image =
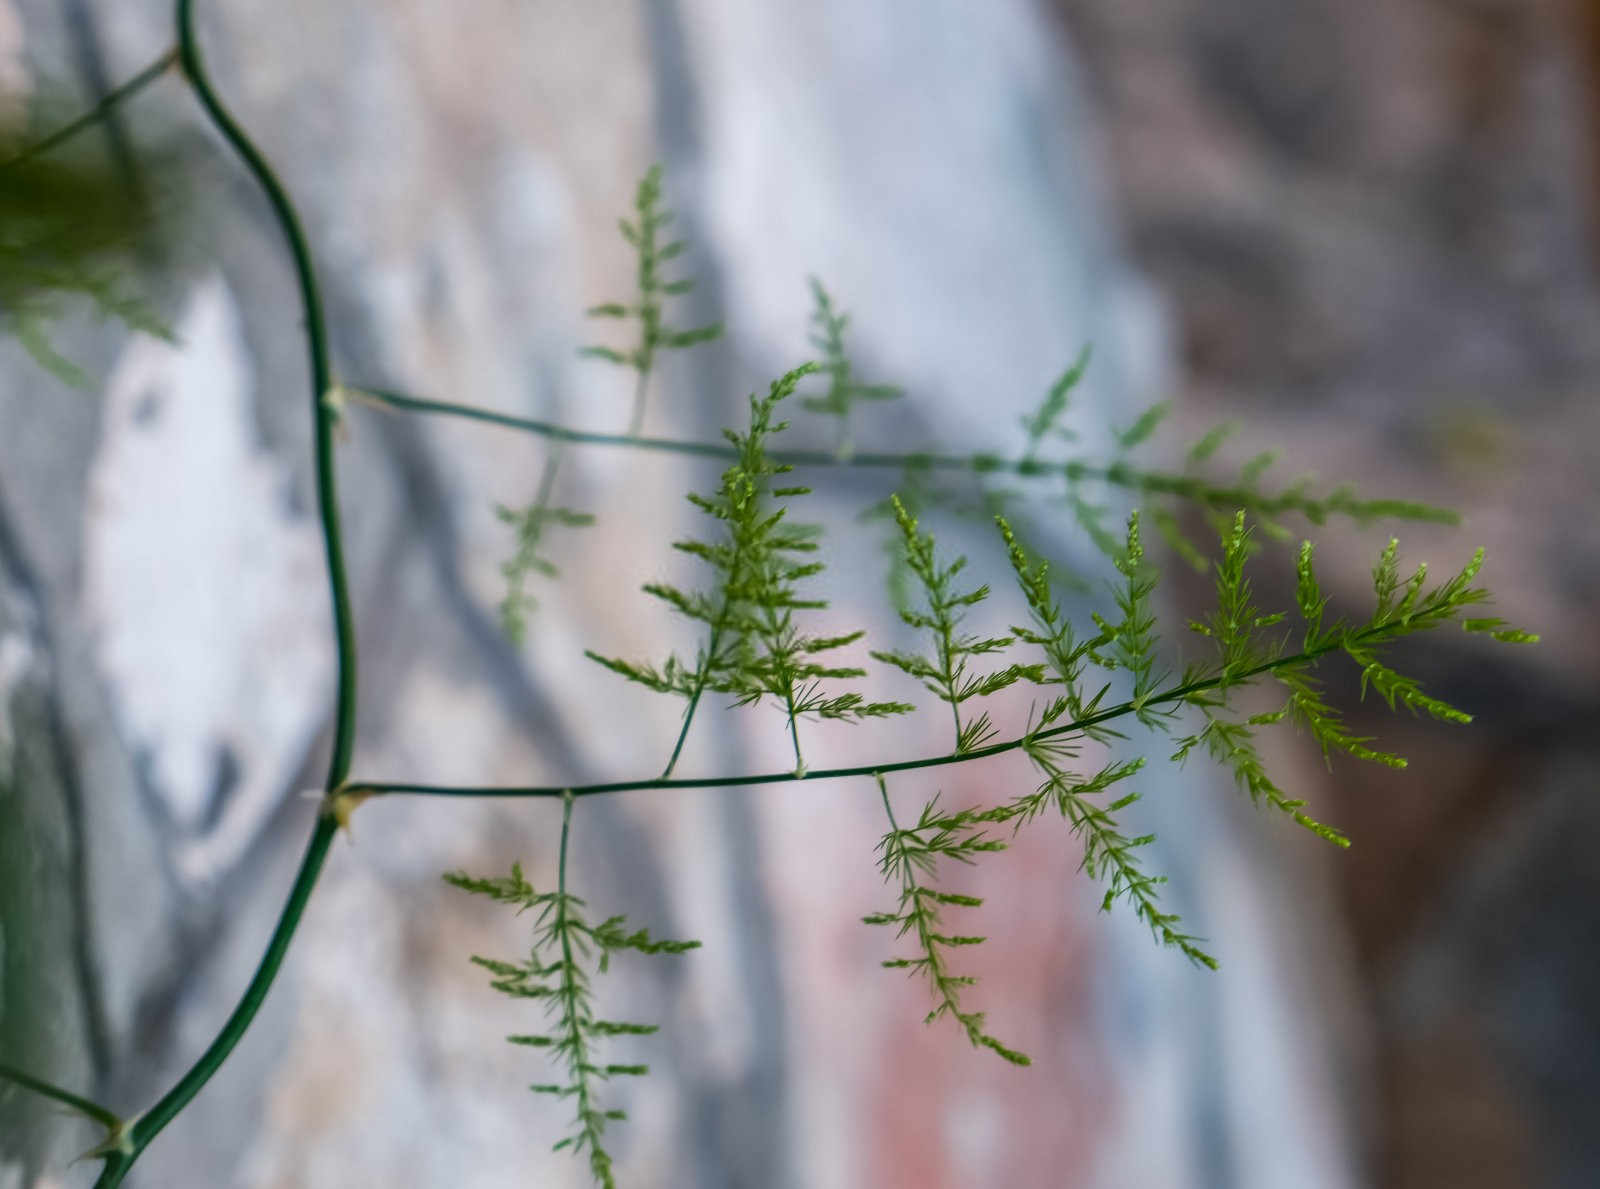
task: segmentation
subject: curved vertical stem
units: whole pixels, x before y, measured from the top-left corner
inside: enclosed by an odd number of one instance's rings
[[[177,0],[180,62],[191,87],[215,127],[238,154],[264,192],[290,249],[304,311],[314,423],[318,505],[328,567],[338,652],[338,690],[334,740],[326,786],[331,791],[348,776],[355,726],[356,664],[354,628],[343,555],[341,526],[338,514],[333,435],[335,412],[325,404],[325,396],[333,387],[328,357],[326,325],[319,288],[303,229],[284,188],[266,160],[221,103],[208,76],[193,29],[193,0]]]
[[[325,788],[331,796],[348,777],[355,729],[356,668],[355,635],[341,538],[333,449],[334,412],[325,399],[332,388],[325,319],[310,252],[297,215],[280,180],[215,94],[195,36],[192,0],[177,0],[178,55],[186,80],[214,126],[239,156],[266,196],[289,247],[304,311],[310,375],[319,516],[329,574],[338,661],[337,703],[330,763]],[[284,907],[261,960],[238,1003],[211,1044],[170,1091],[136,1121],[129,1130],[130,1150],[107,1154],[96,1189],[114,1189],[155,1136],[182,1111],[220,1067],[252,1023],[280,969],[341,821],[330,800],[319,814]]]

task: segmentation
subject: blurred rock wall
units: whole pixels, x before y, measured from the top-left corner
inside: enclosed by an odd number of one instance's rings
[[[1427,681],[1478,716],[1462,737],[1371,716],[1365,724],[1413,759],[1406,774],[1305,771],[1305,788],[1350,826],[1357,846],[1330,866],[1354,947],[1362,1013],[1373,1021],[1375,1068],[1365,1098],[1372,1183],[1387,1186],[1590,1185],[1600,1178],[1593,1121],[1600,1109],[1600,927],[1596,868],[1583,840],[1594,837],[1595,721],[1600,643],[1590,612],[1600,561],[1600,284],[1600,7],[1587,0],[1347,0],[1281,5],[1244,0],[1060,0],[1055,7],[1079,51],[1112,166],[1108,179],[1134,260],[1171,296],[1184,418],[1197,427],[1231,416],[1246,421],[1242,454],[1296,440],[1315,448],[1284,450],[1285,464],[1361,480],[1368,489],[1435,499],[1463,510],[1464,527],[1449,533],[1396,529],[1410,555],[1449,565],[1482,543],[1498,614],[1537,626],[1545,642],[1529,650],[1483,649],[1454,633],[1426,642]],[[1362,553],[1338,554],[1358,598]],[[1390,532],[1387,525],[1361,547],[1369,558]]]
[[[727,318],[726,340],[663,365],[646,431],[702,439],[740,418],[743,396],[806,355],[807,273],[819,274],[856,315],[853,342],[864,373],[912,388],[915,404],[876,410],[857,432],[862,446],[1014,449],[1014,426],[1086,340],[1096,356],[1073,423],[1090,451],[1174,383],[1162,305],[1127,262],[1075,56],[1046,13],[1027,3],[675,4],[361,5],[202,3],[201,32],[220,85],[299,203],[322,272],[339,375],[604,430],[624,423],[628,378],[575,358],[584,306],[628,294],[632,265],[613,225],[647,164],[662,159],[698,286],[683,322]],[[877,967],[888,942],[858,920],[886,903],[871,851],[883,825],[868,784],[584,802],[575,816],[577,892],[659,934],[700,936],[705,949],[608,978],[606,1011],[660,1021],[649,1080],[615,1091],[634,1117],[616,1139],[625,1183],[706,1186],[1338,1186],[1360,1183],[1364,1046],[1324,869],[1240,815],[1214,781],[1153,766],[1135,829],[1155,828],[1166,898],[1224,959],[1221,976],[1190,970],[1119,913],[1100,917],[1070,837],[1045,823],[966,885],[989,899],[980,995],[995,1031],[1037,1058],[1023,1073],[971,1052],[950,1028],[922,1028],[922,990]],[[181,160],[180,234],[143,273],[181,348],[68,320],[59,341],[97,379],[92,393],[65,391],[0,342],[0,497],[28,611],[4,612],[58,733],[25,802],[51,872],[31,885],[50,907],[22,910],[50,951],[29,973],[60,989],[50,1038],[55,1075],[131,1111],[166,1089],[215,1033],[259,957],[313,814],[331,699],[332,652],[313,507],[300,315],[278,232],[253,185],[168,78],[99,133],[138,160],[157,147]],[[523,863],[535,881],[552,879],[558,811],[552,804],[451,804],[396,800],[364,807],[334,854],[268,1005],[227,1066],[140,1162],[137,1185],[583,1184],[582,1164],[550,1153],[561,1113],[520,1089],[543,1075],[537,1057],[500,1041],[529,1022],[488,992],[467,954],[516,952],[528,927],[442,887],[440,871]],[[568,452],[558,498],[596,514],[599,526],[553,546],[566,576],[543,586],[528,646],[512,649],[492,616],[511,542],[492,507],[533,497],[544,444],[463,422],[409,420],[352,407],[338,458],[363,666],[357,774],[445,782],[579,781],[657,769],[672,744],[677,713],[582,660],[582,647],[641,657],[694,642],[637,587],[693,574],[663,544],[699,529],[678,492],[715,483],[715,469],[634,453]],[[124,78],[170,40],[165,4],[0,4],[34,79]],[[850,475],[822,486],[807,513],[830,531],[829,622],[904,647],[883,596],[879,530],[854,523],[894,478]],[[703,720],[681,770],[764,770],[788,765],[776,719],[750,714]],[[953,803],[1014,792],[1027,769],[999,764],[891,786],[907,814],[938,788]],[[810,747],[845,761],[947,746],[937,728],[814,733]],[[934,524],[984,572],[1003,563],[982,525],[945,515]],[[1049,514],[1032,528],[1038,546],[1084,570],[1097,564],[1080,535]],[[61,1122],[39,1145],[54,1179],[86,1179],[60,1159],[90,1140]]]

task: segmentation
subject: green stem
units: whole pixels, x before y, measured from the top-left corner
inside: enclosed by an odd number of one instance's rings
[[[4,1063],[0,1063],[0,1079],[13,1082],[44,1097],[57,1101],[113,1131],[124,1122],[113,1112],[101,1105],[29,1074],[22,1070]]]
[[[321,812],[318,817],[284,907],[261,960],[240,1001],[213,1042],[173,1089],[139,1119],[132,1130],[136,1149],[141,1149],[187,1104],[220,1066],[249,1026],[265,998],[285,956],[325,860],[339,824],[331,813]]]
[[[797,725],[791,684],[785,695],[789,730],[796,763],[795,771],[797,775],[805,772],[804,764],[798,737]]]
[[[411,783],[352,781],[343,787],[351,794],[505,798],[579,796],[640,791],[698,789],[840,779],[966,763],[1017,750],[1032,742],[1078,732],[1132,713],[1141,707],[1178,702],[1205,690],[1239,684],[1259,675],[1304,664],[1349,645],[1357,647],[1408,627],[1399,621],[1393,621],[1349,635],[1338,634],[1310,649],[1288,656],[1275,658],[1246,669],[1221,672],[1153,694],[1138,702],[1126,701],[1068,723],[965,752],[840,768],[683,779],[648,778],[570,786],[447,786]]]
[[[962,726],[960,717],[955,675],[952,670],[953,628],[948,607],[942,607],[938,613],[940,634],[936,642],[936,649],[942,670],[942,679],[952,714],[955,732],[954,748],[960,752],[962,744]],[[933,600],[933,593],[930,589],[930,604]]]
[[[262,958],[241,999],[214,1040],[177,1084],[135,1122],[128,1132],[132,1151],[109,1156],[95,1189],[114,1189],[151,1140],[188,1104],[220,1067],[250,1026],[279,971],[290,942],[298,926],[338,826],[332,814],[324,812],[319,815],[286,902]]]
[[[566,1041],[576,1092],[579,1126],[590,1148],[591,1162],[600,1149],[590,1098],[589,1078],[592,1067],[580,1020],[583,1007],[579,1001],[580,990],[571,939],[572,926],[568,916],[567,866],[571,819],[574,801],[569,793],[564,799],[559,853],[556,930],[561,943],[562,961],[560,988],[568,1030]]]
[[[682,724],[669,760],[662,774],[663,779],[671,776],[683,748],[699,702],[703,694],[723,629],[727,611],[725,602],[723,613],[713,626],[708,639],[706,655],[696,676],[696,682],[684,713]]]
[[[898,836],[899,830],[887,792],[886,784],[881,771],[874,771],[872,775],[876,781],[892,833]]]
[[[987,453],[969,454],[854,452],[846,456],[823,450],[775,450],[768,453],[774,461],[796,467],[855,467],[953,471],[1032,478],[1063,477],[1072,481],[1100,481],[1149,495],[1168,495],[1221,508],[1241,508],[1266,516],[1298,512],[1315,521],[1337,513],[1362,523],[1388,517],[1455,525],[1460,515],[1448,509],[1397,499],[1360,500],[1339,489],[1320,499],[1295,490],[1267,494],[1247,486],[1215,487],[1196,477],[1144,470],[1120,462],[1102,465],[1079,459],[1052,461],[1031,457],[1009,458]],[[576,430],[547,421],[510,415],[479,407],[412,396],[392,390],[345,385],[352,397],[379,408],[461,417],[568,442],[639,449],[723,460],[738,460],[738,450],[723,444]]]
[[[50,151],[101,119],[118,105],[131,98],[162,76],[179,61],[179,48],[174,45],[129,79],[102,97],[95,105],[67,124],[35,143],[26,147],[0,165],[0,171],[16,167]]]
[[[336,484],[333,431],[337,416],[324,397],[334,389],[328,357],[326,322],[309,248],[299,219],[285,189],[261,153],[222,104],[207,73],[193,29],[192,0],[176,0],[181,64],[195,95],[224,139],[235,149],[266,196],[291,251],[304,312],[314,422],[318,504],[325,549],[338,651],[338,678],[335,732],[326,789],[338,788],[348,772],[354,736],[356,700],[356,643],[343,555]]]
[[[338,790],[348,774],[355,727],[356,663],[354,630],[341,540],[333,451],[334,411],[324,399],[333,388],[328,360],[326,326],[310,252],[298,218],[284,188],[264,158],[222,104],[207,73],[194,31],[192,0],[177,0],[178,57],[191,89],[216,128],[239,155],[265,194],[291,251],[304,311],[309,360],[320,524],[323,533],[336,632],[338,676],[334,735],[326,791]],[[220,1067],[252,1023],[276,977],[318,878],[339,823],[336,815],[326,809],[319,814],[285,904],[261,960],[239,1002],[211,1044],[171,1090],[130,1128],[131,1151],[109,1154],[95,1187],[114,1189],[155,1136],[182,1111]]]
[[[538,487],[535,500],[535,507],[542,512],[548,505],[551,497],[561,458],[561,444],[557,443],[551,450],[545,464]]]

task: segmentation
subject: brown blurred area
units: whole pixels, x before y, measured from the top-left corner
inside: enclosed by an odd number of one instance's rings
[[[1452,534],[1394,530],[1444,562],[1486,544],[1490,585],[1545,638],[1535,650],[1482,650],[1455,634],[1427,641],[1425,684],[1451,689],[1478,720],[1464,736],[1387,720],[1369,702],[1362,727],[1412,758],[1409,773],[1303,772],[1311,798],[1349,828],[1357,845],[1328,864],[1358,956],[1378,1075],[1365,1113],[1374,1183],[1395,1189],[1427,1186],[1592,1185],[1600,1175],[1600,810],[1594,801],[1597,642],[1591,607],[1600,554],[1595,521],[1600,342],[1600,4],[1578,0],[1305,0],[1058,0],[1057,11],[1082,61],[1097,110],[1113,201],[1137,262],[1164,291],[1181,354],[1180,419],[1193,430],[1236,417],[1255,446],[1290,443],[1289,460],[1373,491],[1441,499],[1463,510],[1466,527]],[[1362,573],[1355,551],[1339,555],[1344,574]]]

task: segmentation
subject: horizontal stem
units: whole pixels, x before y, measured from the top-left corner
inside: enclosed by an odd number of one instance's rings
[[[0,165],[0,170],[16,167],[48,152],[102,118],[111,110],[140,91],[167,72],[179,61],[179,49],[175,44],[129,79],[102,97],[95,105],[67,124],[37,142],[25,148]]]
[[[1005,474],[1023,478],[1063,477],[1070,481],[1101,481],[1153,495],[1170,495],[1228,509],[1243,508],[1266,515],[1299,512],[1317,521],[1329,514],[1344,514],[1359,522],[1390,517],[1445,524],[1458,524],[1460,516],[1451,510],[1403,500],[1387,499],[1360,500],[1339,489],[1320,499],[1292,488],[1272,495],[1245,486],[1210,486],[1198,477],[1145,470],[1122,463],[1096,464],[1081,459],[1050,461],[1030,457],[1010,458],[988,453],[961,454],[858,451],[845,456],[828,450],[770,450],[773,461],[795,467],[847,467],[958,471],[979,474]],[[344,385],[343,390],[349,397],[381,409],[461,417],[570,443],[629,448],[735,461],[738,451],[726,444],[576,430],[548,421],[517,416],[475,406],[418,397],[392,390]]]
[[[971,762],[1016,750],[1035,741],[1080,732],[1135,712],[1138,708],[1181,701],[1194,694],[1226,684],[1234,685],[1271,671],[1299,666],[1350,644],[1356,647],[1390,634],[1404,626],[1398,619],[1348,635],[1341,633],[1322,641],[1316,647],[1288,656],[1274,658],[1245,670],[1221,673],[1179,685],[1145,699],[1137,707],[1131,699],[1077,720],[965,752],[839,768],[695,778],[646,778],[581,785],[523,786],[443,786],[430,784],[352,781],[342,790],[351,794],[505,798],[580,796],[641,791],[701,789],[852,778]]]

